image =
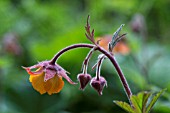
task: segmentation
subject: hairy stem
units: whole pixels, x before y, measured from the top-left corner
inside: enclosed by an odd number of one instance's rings
[[[102,47],[98,46],[99,47],[95,49],[99,51],[109,58],[112,63],[114,66],[117,72],[121,82],[123,86],[129,100],[130,102],[130,97],[132,94],[131,89],[130,89],[126,79],[120,67],[115,58],[112,54],[108,52],[104,49]],[[53,58],[50,63],[52,65],[54,65],[58,58],[64,53],[69,50],[77,48],[92,48],[97,45],[87,44],[75,44],[70,46],[69,46],[63,49],[56,54]]]
[[[83,62],[83,67],[82,67],[84,75],[85,74],[87,74],[87,70],[89,62],[90,59],[94,51],[97,47],[97,46],[93,48],[92,48],[87,55],[84,61]]]
[[[96,67],[96,72],[97,80],[99,80],[100,76],[101,66],[103,61],[105,57],[106,56],[102,56],[98,61],[97,68]]]

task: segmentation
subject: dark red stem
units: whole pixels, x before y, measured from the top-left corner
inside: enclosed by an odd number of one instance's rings
[[[98,47],[95,49],[99,51],[104,54],[106,55],[104,56],[107,56],[110,60],[114,66],[117,72],[123,86],[129,100],[130,102],[130,97],[132,94],[131,89],[130,89],[126,79],[122,71],[115,58],[112,54],[106,51],[106,50],[99,46],[100,47]],[[65,52],[72,49],[79,48],[92,48],[96,46],[97,45],[87,44],[76,44],[69,46],[63,49],[56,54],[53,58],[50,63],[52,65],[54,65],[56,61],[59,57],[60,56]]]

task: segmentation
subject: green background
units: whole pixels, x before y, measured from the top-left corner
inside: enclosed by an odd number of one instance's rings
[[[84,28],[88,13],[91,17],[91,25],[95,30],[95,37],[107,35],[112,35],[121,24],[125,24],[121,33],[128,33],[126,37],[127,43],[130,48],[130,53],[126,55],[115,53],[115,56],[119,63],[123,71],[134,94],[140,91],[158,91],[163,88],[169,89],[163,94],[154,107],[151,113],[170,113],[170,43],[169,36],[170,38],[170,17],[169,13],[170,9],[170,0],[59,0],[1,0],[0,3],[0,113],[125,113],[122,109],[116,106],[113,102],[113,100],[120,100],[128,102],[127,98],[125,94],[116,72],[109,60],[105,60],[102,66],[101,74],[106,78],[108,84],[108,88],[104,88],[103,95],[99,96],[95,90],[88,85],[84,92],[79,89],[79,85],[71,85],[65,80],[65,85],[61,92],[50,96],[46,94],[41,95],[33,89],[29,81],[29,75],[20,66],[31,66],[37,63],[38,61],[49,60],[61,49],[69,45],[77,43],[90,43],[86,38],[84,34],[85,32]],[[77,82],[77,74],[81,73],[81,68],[82,62],[88,52],[89,49],[76,49],[62,55],[58,61],[61,66],[71,73],[69,76],[73,81]],[[92,71],[91,68],[97,60],[97,52],[91,59],[88,72],[93,76],[95,76],[95,71]]]

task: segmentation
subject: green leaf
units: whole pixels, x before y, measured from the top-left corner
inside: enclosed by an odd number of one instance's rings
[[[138,102],[139,108],[142,109],[143,103],[142,105],[143,102],[144,92],[139,92],[141,93],[138,93],[136,97],[138,97],[136,99]]]
[[[166,89],[163,89],[154,95],[153,96],[150,101],[146,109],[146,113],[149,113],[153,106],[161,95]]]
[[[139,103],[141,99],[142,98],[138,98],[136,95],[132,95],[130,98],[131,101],[134,109],[135,113],[142,113],[140,104]]]
[[[132,108],[128,103],[120,101],[113,101],[113,102],[126,111],[130,113],[135,113]]]
[[[121,24],[121,26],[115,31],[117,32],[114,32],[111,43],[113,44],[115,41],[115,39],[118,35],[122,28],[125,24]]]
[[[151,92],[145,92],[147,91],[143,92],[142,107],[142,112],[145,113],[148,100],[151,95]]]
[[[151,109],[157,100],[160,96],[166,89],[161,90],[160,92],[153,94],[154,93],[144,91],[137,94],[138,95],[133,95],[130,97],[131,105],[127,104],[126,102],[118,101],[114,101],[114,103],[115,103],[122,108],[128,112],[133,113],[149,113]]]
[[[136,95],[133,95],[131,98],[131,100],[136,112],[143,113],[145,113],[146,109],[146,106],[149,98],[151,94],[151,92],[148,92],[144,91],[146,92],[141,92]]]
[[[118,38],[119,33],[124,25],[125,24],[121,24],[121,26],[115,31],[117,32],[114,32],[111,42],[109,42],[109,51],[111,52],[116,44],[117,42],[121,40],[121,36],[119,37]],[[124,36],[126,34],[121,35]]]

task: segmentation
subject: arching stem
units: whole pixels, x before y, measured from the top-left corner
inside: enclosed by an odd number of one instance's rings
[[[101,47],[99,45],[98,48],[95,49],[99,51],[109,58],[112,63],[114,66],[117,72],[121,82],[123,86],[128,98],[131,104],[130,98],[132,94],[131,89],[130,89],[126,79],[122,71],[115,58],[114,55],[113,55]],[[52,65],[54,65],[58,58],[64,53],[69,50],[77,48],[92,48],[97,45],[87,44],[75,44],[70,46],[69,46],[63,49],[56,54],[53,58],[50,63]]]

